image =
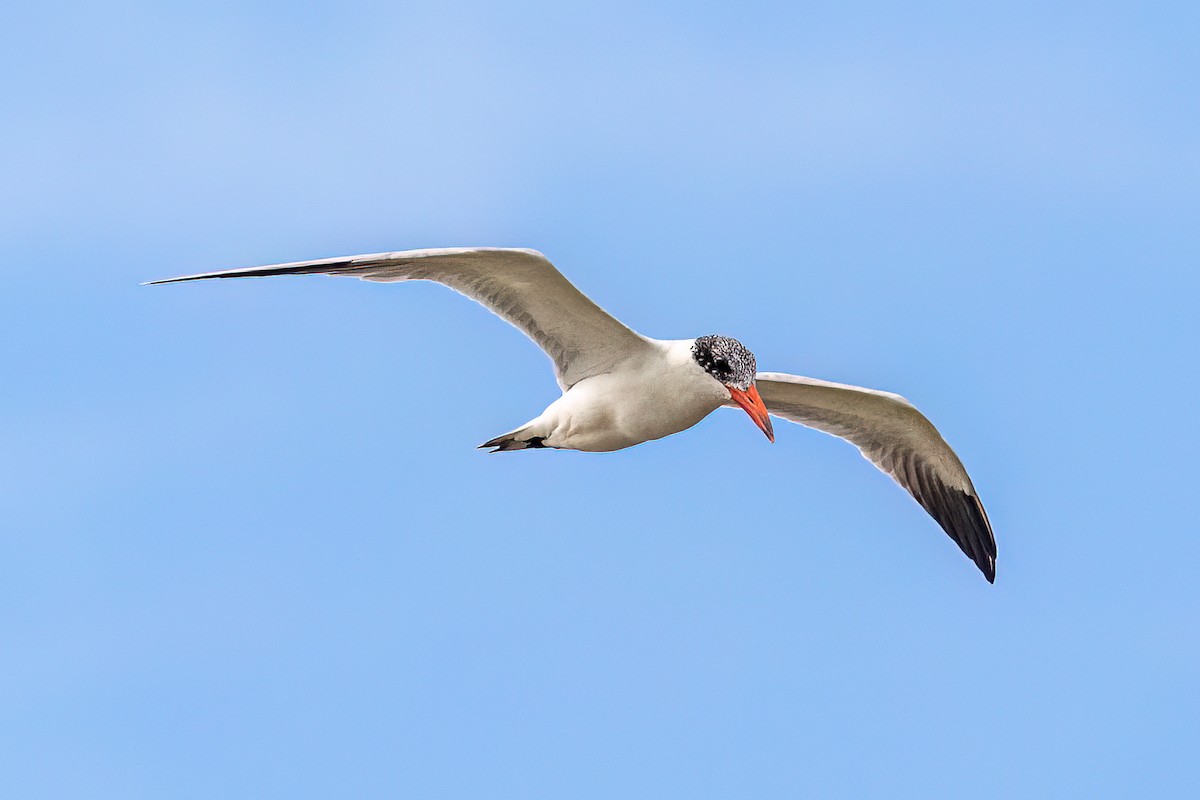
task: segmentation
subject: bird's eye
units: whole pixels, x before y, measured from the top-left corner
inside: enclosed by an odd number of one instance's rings
[[[724,359],[718,358],[714,360],[713,365],[716,370],[720,372],[726,372],[730,371],[730,364]]]

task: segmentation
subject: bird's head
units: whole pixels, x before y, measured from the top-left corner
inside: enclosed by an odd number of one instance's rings
[[[692,355],[699,366],[727,389],[732,400],[745,410],[770,441],[774,441],[773,429],[767,409],[760,396],[755,383],[756,375],[756,361],[754,355],[741,343],[735,339],[717,335],[697,337],[692,348]]]

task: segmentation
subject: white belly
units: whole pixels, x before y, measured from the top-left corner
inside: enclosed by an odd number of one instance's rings
[[[613,451],[689,429],[729,399],[729,392],[697,366],[687,349],[685,358],[679,358],[678,347],[667,347],[661,357],[639,367],[580,380],[530,425],[546,431],[545,446],[588,451]]]

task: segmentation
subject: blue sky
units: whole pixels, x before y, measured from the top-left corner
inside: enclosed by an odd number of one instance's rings
[[[1195,492],[1200,145],[1196,6],[1140,3],[848,4],[356,4],[71,2],[0,11],[5,292],[0,297],[2,404],[0,603],[0,784],[20,798],[402,797],[1193,797],[1200,782]],[[774,447],[738,412],[719,412],[686,434],[611,455],[539,452],[487,457],[473,446],[536,415],[557,393],[547,361],[520,334],[441,287],[314,278],[145,287],[139,281],[211,269],[392,249],[473,244],[539,247],[600,304],[649,336],[735,335],[755,350],[761,367],[902,392],[934,420],[973,473],[999,542],[998,583],[989,585],[914,503],[842,442],[781,422]]]

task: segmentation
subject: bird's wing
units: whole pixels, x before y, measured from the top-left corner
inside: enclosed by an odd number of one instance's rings
[[[564,390],[587,377],[610,371],[616,364],[650,346],[648,341],[608,314],[572,285],[540,252],[526,249],[486,248],[441,248],[361,255],[219,271],[149,282],[155,284],[216,278],[257,277],[300,274],[344,275],[380,282],[427,280],[441,283],[475,300],[523,332],[548,354],[554,363],[558,382]]]
[[[977,565],[989,582],[994,582],[996,546],[991,526],[982,504],[961,461],[931,423],[904,398],[896,394],[780,373],[758,373],[756,383],[770,414],[840,437],[856,445],[864,456],[908,491]]]

